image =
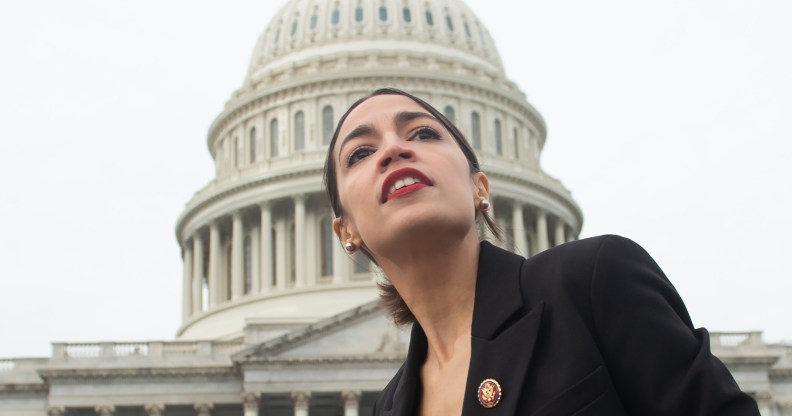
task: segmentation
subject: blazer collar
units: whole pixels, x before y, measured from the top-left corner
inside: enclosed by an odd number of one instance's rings
[[[525,259],[485,241],[480,246],[472,326],[471,357],[463,406],[463,416],[472,415],[485,411],[488,416],[515,414],[524,378],[531,358],[543,311],[543,301],[529,309],[523,303],[520,284],[521,269]],[[386,415],[412,415],[416,413],[421,394],[420,370],[427,353],[427,338],[417,321],[413,326],[407,358],[395,390],[391,409],[383,409]],[[498,380],[503,392],[501,402],[491,409],[486,409],[478,403],[478,388],[481,382],[489,378]]]

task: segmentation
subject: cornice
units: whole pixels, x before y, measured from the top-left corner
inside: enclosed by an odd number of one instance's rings
[[[792,380],[792,368],[771,368],[768,375],[771,380]]]
[[[244,361],[239,362],[240,367],[252,364],[300,366],[315,366],[345,364],[390,364],[401,365],[406,358],[406,353],[390,354],[380,354],[343,355],[345,356],[320,356],[274,357],[256,356]]]
[[[52,381],[97,379],[108,379],[112,378],[133,379],[203,377],[219,378],[240,377],[237,369],[233,366],[223,366],[170,367],[152,368],[52,368],[39,370],[40,376],[48,383]]]
[[[770,366],[774,364],[779,360],[780,356],[762,355],[736,355],[732,356],[726,355],[719,355],[717,350],[712,352],[726,365],[759,365]]]

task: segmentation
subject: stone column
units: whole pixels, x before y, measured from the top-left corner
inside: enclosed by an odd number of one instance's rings
[[[193,294],[192,280],[193,276],[193,263],[192,246],[186,241],[183,246],[183,322],[186,322],[190,318],[193,313],[193,302],[192,298]]]
[[[561,218],[557,218],[555,225],[555,246],[561,245],[566,242],[565,235],[564,223]]]
[[[243,406],[243,412],[244,416],[259,416],[259,406],[260,394],[251,392],[245,392],[242,394]]]
[[[358,390],[346,390],[341,392],[341,396],[344,403],[344,416],[359,416],[359,404],[361,396],[361,392]]]
[[[544,210],[538,208],[537,211],[536,223],[537,245],[537,253],[548,249],[549,247],[548,229],[547,224],[547,218],[546,214]]]
[[[213,409],[213,403],[198,403],[194,405],[194,408],[196,412],[196,416],[211,416],[211,413]]]
[[[274,260],[273,256],[272,233],[272,220],[270,204],[266,201],[260,205],[261,226],[260,224],[260,254],[260,287],[262,291],[268,292],[272,289],[273,273],[272,275]]]
[[[219,274],[220,268],[220,234],[218,222],[215,221],[210,224],[208,277],[209,295],[209,307],[219,304],[221,300],[220,278]]]
[[[232,289],[231,298],[236,299],[240,297],[244,294],[244,275],[243,271],[244,253],[244,233],[241,212],[237,211],[232,214],[232,227],[231,262],[231,285]]]
[[[286,282],[287,250],[287,230],[285,218],[279,218],[276,222],[275,260],[276,270],[275,269],[276,277],[276,286],[278,290],[282,290],[286,288]]]
[[[305,252],[305,215],[305,199],[304,195],[300,194],[294,196],[295,234],[294,248],[295,270],[295,287],[303,287],[306,285],[305,260],[306,259]]]
[[[147,414],[149,416],[163,416],[163,415],[165,411],[165,405],[160,403],[154,403],[152,404],[147,404],[144,406],[144,410]]]
[[[201,312],[203,308],[203,283],[204,271],[203,242],[202,237],[197,231],[193,236],[193,266],[192,289],[193,293],[192,298],[193,302],[192,311],[193,314],[197,314]]]
[[[525,230],[523,212],[523,204],[519,201],[514,200],[513,203],[513,215],[512,222],[513,226],[514,248],[515,252],[526,257],[530,255],[528,252],[528,247]]]
[[[97,415],[98,416],[113,416],[115,412],[115,407],[112,405],[97,405],[94,410]]]
[[[291,397],[294,403],[294,416],[308,416],[309,405],[311,393],[307,391],[296,391],[291,393]]]
[[[261,293],[261,283],[262,279],[261,274],[261,261],[260,256],[261,252],[260,247],[260,231],[259,227],[252,227],[250,234],[250,238],[251,248],[250,253],[251,257],[251,293]]]

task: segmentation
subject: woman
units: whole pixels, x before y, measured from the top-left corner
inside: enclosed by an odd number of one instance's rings
[[[336,216],[334,230],[348,252],[360,250],[381,268],[388,280],[382,284],[383,303],[397,324],[413,324],[407,360],[378,398],[374,413],[385,415],[699,415],[759,415],[755,402],[739,389],[724,365],[710,354],[706,329],[694,330],[681,299],[653,260],[635,243],[613,235],[571,242],[526,259],[481,241],[476,221],[483,221],[497,233],[488,214],[490,189],[486,175],[480,171],[474,152],[458,130],[444,116],[424,101],[396,89],[381,89],[355,103],[341,119],[331,142],[325,168],[325,185]]]

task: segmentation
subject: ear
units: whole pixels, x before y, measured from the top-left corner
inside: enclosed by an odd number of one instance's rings
[[[473,175],[472,179],[474,188],[474,203],[477,207],[481,200],[490,198],[489,183],[487,176],[482,172],[478,172]]]
[[[335,233],[341,242],[344,243],[350,241],[354,243],[359,247],[360,243],[355,227],[348,221],[342,217],[338,217],[333,220],[332,226]]]

